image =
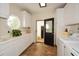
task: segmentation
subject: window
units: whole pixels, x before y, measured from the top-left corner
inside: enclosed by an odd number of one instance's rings
[[[9,15],[8,21],[9,22],[7,22],[9,27],[12,29],[19,29],[20,27],[20,21],[18,17],[16,16],[12,16],[14,15],[10,16]]]

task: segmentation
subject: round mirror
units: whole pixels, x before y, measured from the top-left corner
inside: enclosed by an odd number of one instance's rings
[[[10,16],[9,15],[8,21],[9,22],[7,22],[9,27],[12,29],[19,29],[20,27],[20,21],[18,17],[16,16],[12,16],[14,15]]]

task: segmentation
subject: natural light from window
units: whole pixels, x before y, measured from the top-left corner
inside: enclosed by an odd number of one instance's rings
[[[7,22],[9,27],[12,29],[19,29],[20,27],[20,21],[18,17],[16,16],[12,16],[14,15],[10,16],[9,15],[8,21],[9,22]]]

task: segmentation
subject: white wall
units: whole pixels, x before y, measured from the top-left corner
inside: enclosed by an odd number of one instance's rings
[[[9,28],[7,23],[7,19],[4,19],[0,18],[0,36],[7,36]]]
[[[55,13],[56,12],[50,12],[49,11],[45,12],[36,14],[33,14],[32,18],[34,19],[32,20],[43,20],[49,18],[53,18]]]
[[[41,26],[44,26],[44,21],[38,21],[37,24],[37,37],[41,37]]]

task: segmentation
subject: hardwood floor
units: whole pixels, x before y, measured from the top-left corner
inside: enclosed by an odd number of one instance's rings
[[[44,42],[44,38],[38,37],[37,38],[37,42]]]
[[[44,42],[44,39],[37,39],[37,42],[42,43]]]
[[[57,54],[57,48],[55,47],[50,46],[46,45],[43,43],[35,43],[33,44],[20,55],[23,56],[56,56]]]

